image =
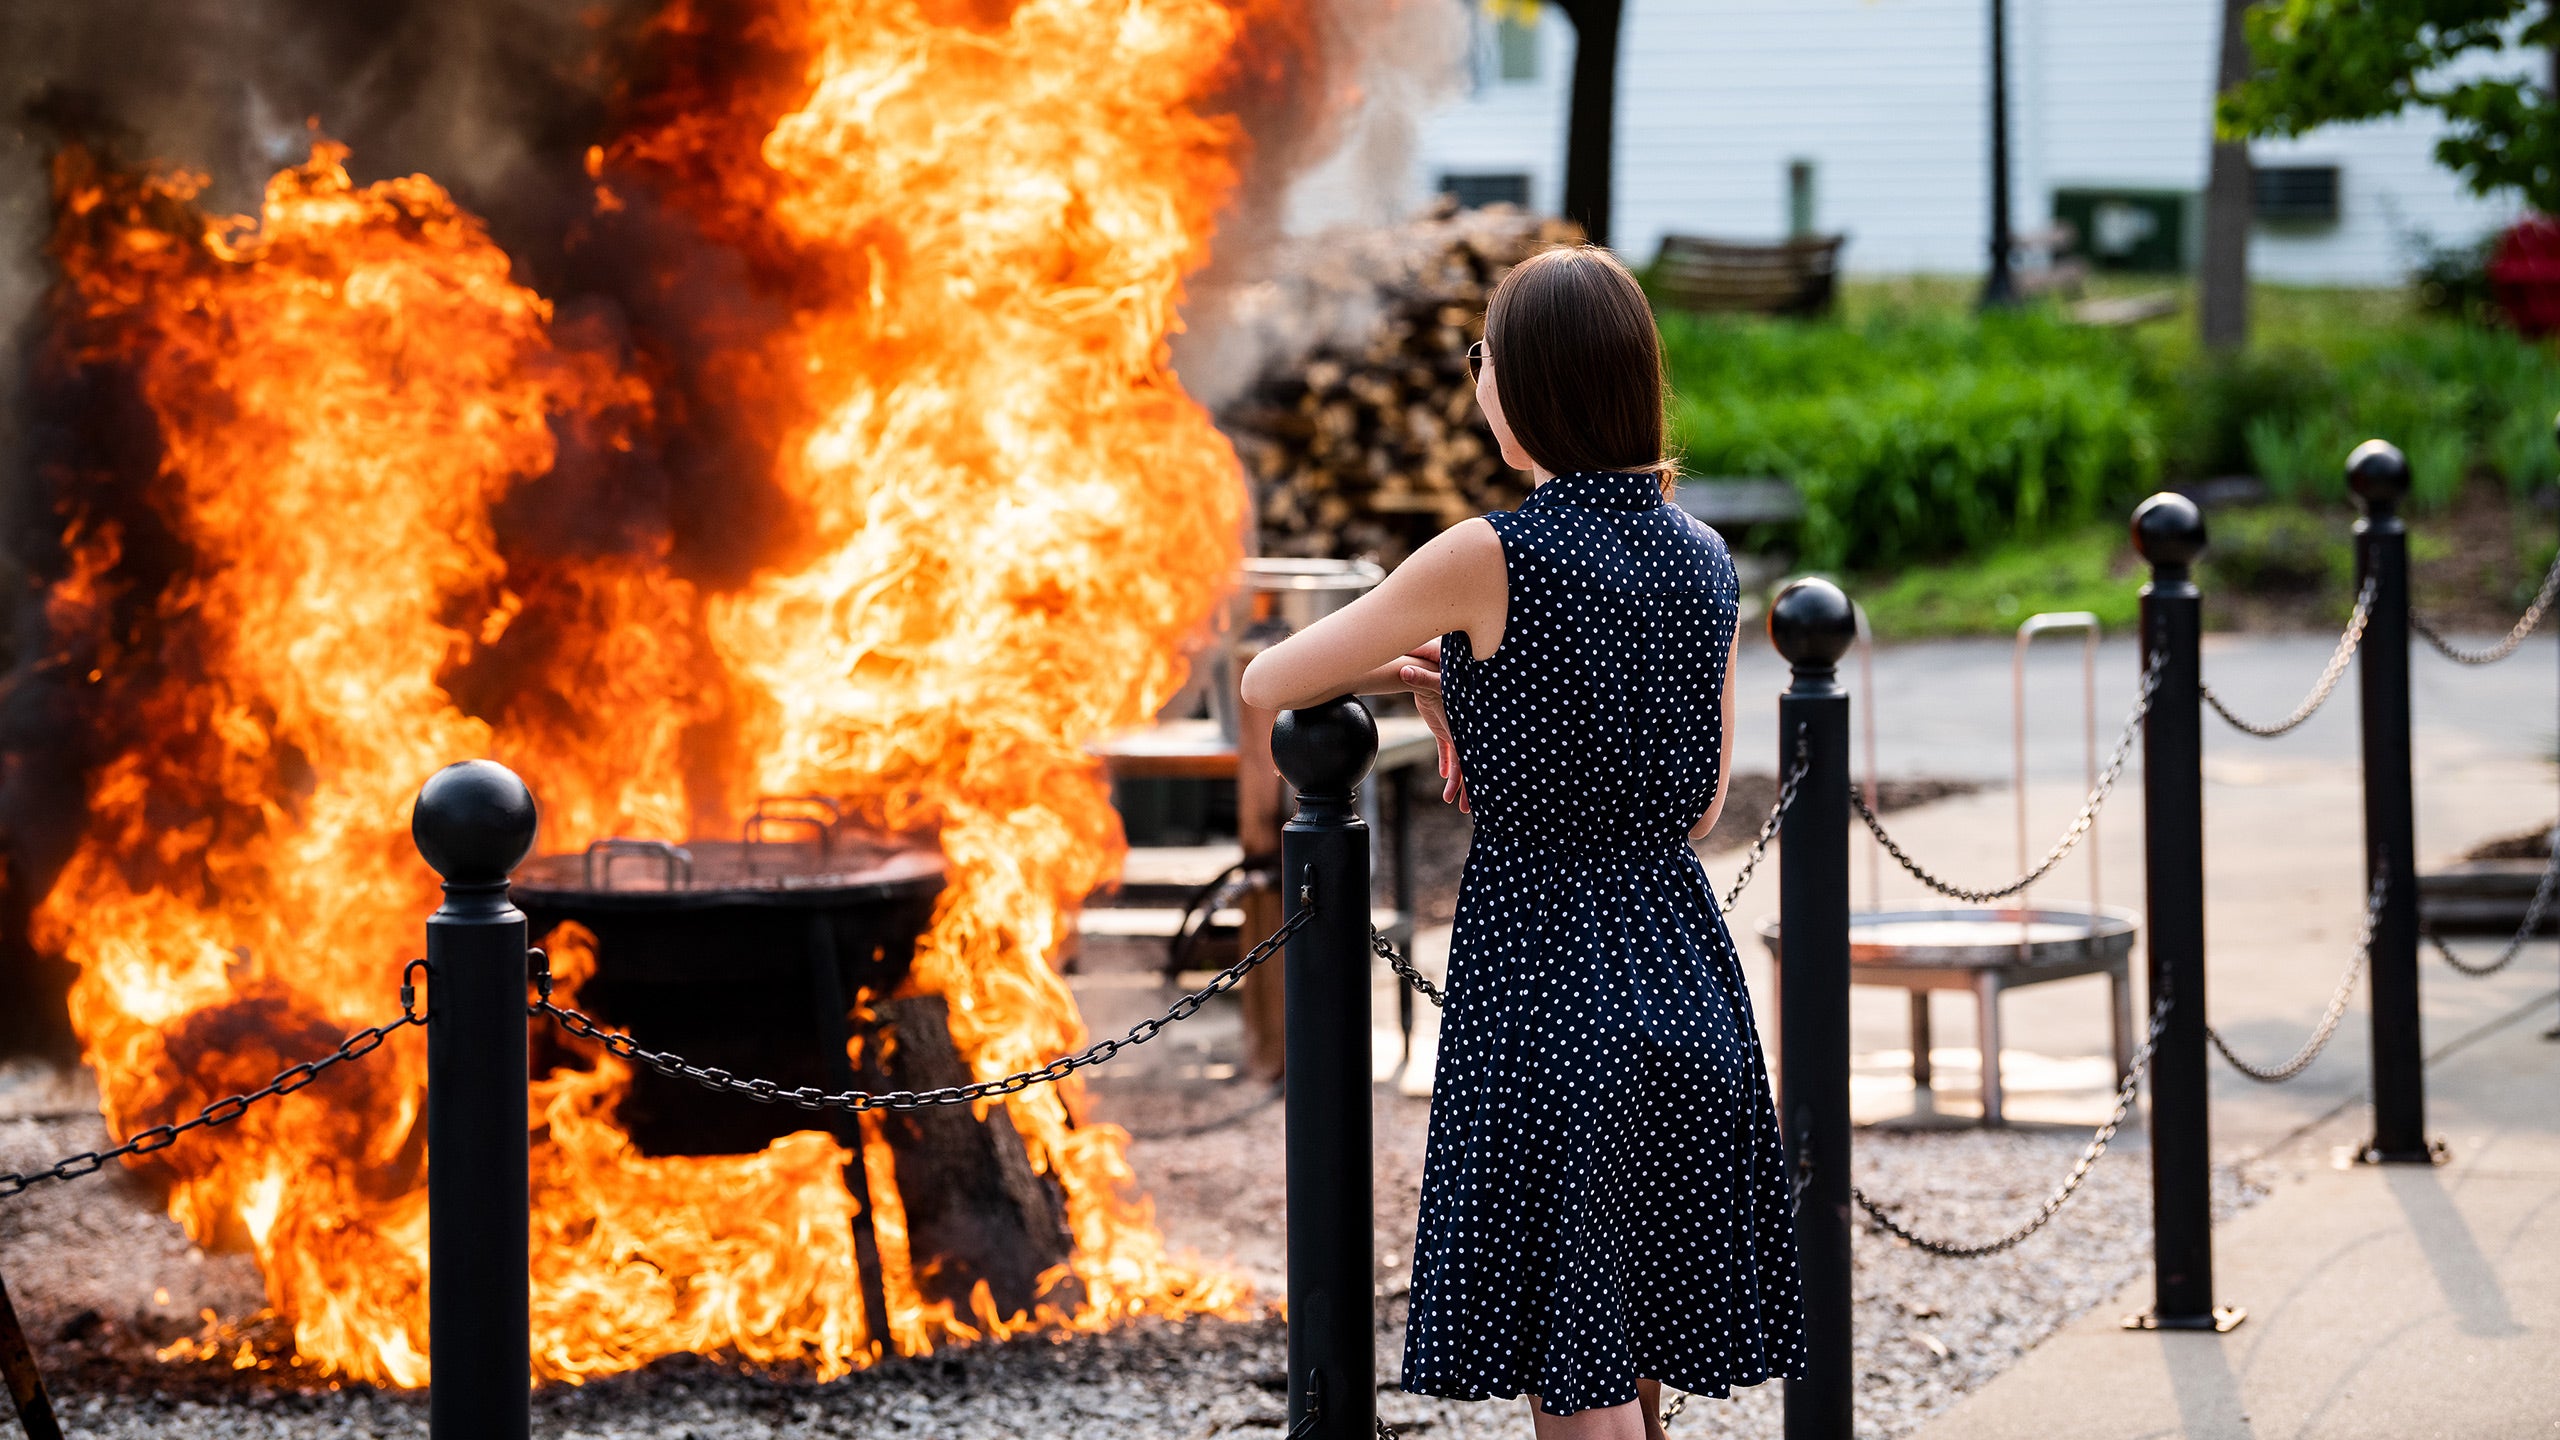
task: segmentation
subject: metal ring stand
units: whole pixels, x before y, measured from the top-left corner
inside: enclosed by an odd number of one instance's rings
[[[1880,901],[1880,849],[1870,840],[1869,903],[1849,917],[1853,984],[1901,986],[1909,993],[1913,1085],[1916,1091],[1933,1091],[1929,995],[1945,989],[1973,995],[1979,1034],[1982,1124],[2005,1124],[1998,1003],[2001,993],[2021,986],[2100,973],[2110,981],[2112,1056],[2118,1075],[2129,1065],[2135,1043],[2129,961],[2140,918],[2134,911],[2103,905],[2098,837],[2094,829],[2086,836],[2090,879],[2088,901],[2031,904],[2023,890],[2006,905],[1921,904],[1886,908]],[[2039,635],[2081,634],[2087,782],[2095,788],[2099,770],[2095,675],[2101,624],[2093,613],[2071,612],[2033,615],[2020,625],[2013,653],[2013,782],[2016,792],[2016,845],[2021,871],[2033,862],[2028,816],[2025,669],[2029,650]],[[1861,736],[1865,751],[1865,789],[1871,807],[1877,798],[1872,640],[1859,613]],[[1759,928],[1774,955],[1780,943],[1774,918]]]

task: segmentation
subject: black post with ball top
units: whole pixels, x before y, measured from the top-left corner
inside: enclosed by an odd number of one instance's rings
[[[449,766],[427,780],[414,807],[412,833],[423,858],[443,877],[444,903],[427,922],[430,1281],[430,1433],[434,1440],[527,1440],[530,1431],[529,1152],[526,1124],[528,921],[508,897],[511,871],[531,852],[538,824],[534,798],[519,777],[495,762],[474,759]]]
[[[2231,1329],[2246,1312],[2214,1304],[2205,982],[2200,595],[2191,572],[2208,539],[2201,511],[2185,496],[2165,492],[2143,501],[2132,517],[2133,544],[2152,569],[2140,596],[2144,674],[2155,675],[2143,720],[2146,918],[2150,996],[2168,1004],[2149,1068],[2155,1246],[2155,1301],[2151,1309],[2125,1319],[2128,1329]]]
[[[1780,699],[1780,775],[1804,767],[1780,831],[1779,1109],[1793,1183],[1804,1185],[1796,1232],[1803,1296],[1807,1374],[1785,1382],[1784,1433],[1788,1440],[1850,1440],[1854,1432],[1852,1403],[1857,1387],[1853,1360],[1850,1088],[1849,699],[1835,668],[1855,641],[1855,612],[1844,592],[1827,580],[1803,578],[1787,586],[1770,605],[1768,628],[1772,643],[1792,668],[1792,683]]]
[[[2430,1163],[2441,1155],[2425,1134],[2424,1063],[2418,968],[2418,898],[2415,862],[2407,531],[2396,509],[2411,487],[2410,468],[2400,449],[2379,439],[2359,445],[2348,457],[2345,478],[2366,511],[2353,530],[2358,585],[2373,587],[2358,659],[2368,893],[2378,885],[2383,901],[2374,922],[2369,955],[2373,1135],[2359,1158],[2382,1163]]]
[[[1316,1440],[1372,1440],[1376,1424],[1374,1181],[1372,1166],[1369,841],[1355,796],[1379,749],[1375,722],[1365,706],[1348,696],[1279,714],[1271,736],[1273,761],[1298,793],[1298,810],[1282,831],[1282,874],[1286,920],[1314,912],[1287,940],[1284,955],[1289,1434]]]

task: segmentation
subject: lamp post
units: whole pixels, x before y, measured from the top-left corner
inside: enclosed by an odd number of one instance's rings
[[[1990,265],[1979,303],[1984,310],[2013,306],[2018,299],[2012,271],[2013,232],[2011,224],[2006,25],[2006,0],[1990,0],[1989,79],[1990,176]]]

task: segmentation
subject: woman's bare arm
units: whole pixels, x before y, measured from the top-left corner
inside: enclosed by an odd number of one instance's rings
[[[1706,813],[1690,833],[1692,838],[1704,837],[1713,830],[1724,806],[1734,763],[1733,754],[1736,730],[1735,701],[1735,675],[1739,644],[1739,629],[1728,656],[1721,702],[1721,734],[1717,786]]]
[[[1414,553],[1371,592],[1260,654],[1249,664],[1239,687],[1246,704],[1274,711],[1305,706],[1346,694],[1395,692],[1410,689],[1400,673],[1413,650],[1449,631],[1465,631],[1481,651],[1497,648],[1507,611],[1507,576],[1500,538],[1487,520],[1475,519],[1450,528]]]

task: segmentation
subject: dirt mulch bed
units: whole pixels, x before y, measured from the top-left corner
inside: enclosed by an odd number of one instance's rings
[[[2548,860],[2551,855],[2552,830],[2549,826],[2481,843],[2466,852],[2465,858],[2474,861],[2503,860]]]
[[[2472,634],[2502,632],[2513,624],[2541,581],[2560,520],[2546,503],[2516,501],[2495,485],[2474,483],[2443,511],[2409,517],[2412,607],[2445,630]],[[2275,544],[2244,557],[2236,553],[2276,506],[2216,508],[2207,513],[2209,541],[2203,566],[2204,618],[2210,630],[2230,632],[2319,632],[2339,629],[2353,604],[2352,530],[2360,512],[2350,505],[2310,509],[2305,532],[2319,537],[2319,545]],[[2129,583],[2140,583],[2141,565],[2128,549],[2120,566]],[[2246,583],[2225,572],[2241,563],[2246,565]]]

